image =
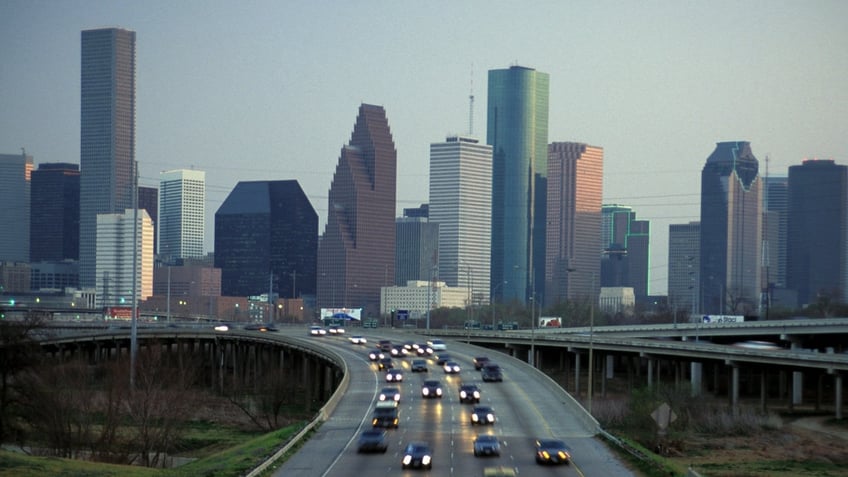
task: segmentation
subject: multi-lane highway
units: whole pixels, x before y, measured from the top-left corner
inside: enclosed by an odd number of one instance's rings
[[[521,475],[623,476],[634,475],[594,436],[594,426],[562,390],[541,373],[525,363],[502,354],[449,340],[447,352],[463,367],[459,375],[446,375],[432,357],[428,361],[429,373],[411,373],[410,366],[412,357],[395,359],[395,366],[404,370],[404,381],[398,386],[401,391],[399,428],[387,430],[389,446],[387,453],[359,454],[357,450],[360,431],[371,428],[371,417],[380,390],[387,385],[383,373],[368,359],[367,352],[373,348],[377,340],[384,337],[400,342],[407,340],[426,342],[425,337],[402,333],[368,334],[368,345],[352,345],[346,335],[315,338],[342,355],[349,365],[350,386],[335,411],[297,453],[288,459],[274,475],[283,476],[331,476],[410,475],[469,476],[482,475],[486,467],[503,466]],[[565,440],[572,450],[573,461],[569,466],[545,467],[535,464],[533,444],[536,438],[553,438]],[[459,403],[458,388],[462,382],[478,384],[482,391],[481,403],[495,409],[496,423],[490,426],[472,425],[470,421],[471,404]],[[402,470],[401,461],[406,444],[413,441],[427,441],[432,448],[432,470]],[[471,358],[484,353],[502,366],[504,382],[482,382],[479,371],[475,371]],[[496,435],[501,443],[501,457],[474,457],[473,441],[478,432]],[[425,399],[420,394],[424,379],[440,379],[446,394],[442,399]]]

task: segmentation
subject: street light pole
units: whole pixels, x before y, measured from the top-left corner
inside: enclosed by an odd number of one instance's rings
[[[596,299],[594,295],[594,289],[596,278],[596,273],[593,271],[592,278],[592,285],[591,289],[592,297],[590,303],[590,324],[589,347],[589,364],[588,387],[587,405],[589,414],[592,415],[593,383],[594,370],[593,351],[593,342],[594,336],[593,332],[594,324],[594,300]]]

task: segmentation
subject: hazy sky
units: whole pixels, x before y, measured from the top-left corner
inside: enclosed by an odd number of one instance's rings
[[[238,181],[298,179],[325,224],[327,195],[341,147],[348,142],[360,102],[379,104],[386,109],[398,154],[398,210],[428,202],[429,144],[469,130],[469,92],[474,89],[473,133],[485,139],[487,70],[518,64],[550,73],[550,141],[581,141],[604,148],[604,202],[634,206],[638,218],[652,221],[651,293],[666,293],[668,224],[699,220],[700,170],[717,141],[748,140],[765,176],[765,157],[769,157],[769,175],[787,175],[787,167],[807,158],[829,158],[848,164],[848,1],[822,1],[396,1],[62,1],[4,0],[0,2],[0,153],[17,153],[23,146],[36,162],[79,162],[80,72],[80,31],[117,25],[137,32],[137,152],[141,185],[158,186],[160,171],[193,167],[207,172],[207,250],[213,249],[214,213]]]

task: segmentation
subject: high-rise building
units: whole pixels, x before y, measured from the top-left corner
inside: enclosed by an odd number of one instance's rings
[[[132,306],[133,272],[137,266],[136,283],[136,300],[143,300],[153,294],[153,223],[144,209],[126,209],[123,213],[107,214],[98,214],[96,243],[97,251],[95,266],[97,281],[97,306]],[[133,242],[135,231],[138,244]],[[134,252],[137,256],[134,266]],[[137,221],[134,226],[134,215]]]
[[[533,295],[543,295],[545,281],[546,192],[548,148],[549,75],[527,67],[513,66],[507,69],[489,70],[488,78],[487,143],[492,146],[493,161],[492,187],[491,284],[496,300],[528,303]]]
[[[422,216],[415,213],[421,209],[405,209],[405,217],[396,218],[396,251],[394,285],[399,286],[405,286],[408,281],[428,280],[431,270],[438,260],[439,252],[439,224],[430,222],[426,215]],[[407,211],[412,212],[412,216],[406,215]]]
[[[492,147],[479,142],[475,137],[451,136],[441,143],[433,143],[430,147],[430,220],[439,225],[438,248],[438,278],[451,287],[471,289],[471,305],[489,302],[490,286],[492,183]]]
[[[696,221],[685,224],[670,224],[669,229],[668,268],[668,302],[674,311],[687,312],[692,316],[699,312],[699,299],[700,287],[699,283],[700,241],[701,234],[700,223]]]
[[[297,180],[239,182],[215,213],[215,267],[221,268],[221,295],[226,296],[256,296],[270,292],[280,297],[295,298],[315,293],[318,232],[318,216]]]
[[[66,260],[78,261],[79,257],[80,172],[78,164],[58,163],[43,163],[32,173],[31,190],[31,210],[30,233],[31,239],[30,262],[60,262]]]
[[[741,314],[756,313],[759,308],[761,288],[761,241],[762,237],[761,190],[758,174],[758,162],[747,141],[719,142],[702,170],[701,183],[700,295],[702,311],[708,314]]]
[[[379,314],[381,287],[390,285],[394,277],[396,184],[397,155],[385,111],[381,106],[361,104],[349,144],[342,148],[329,191],[327,224],[319,243],[318,258],[318,306],[324,308],[364,308],[362,316],[375,316]]]
[[[638,302],[643,302],[648,298],[649,270],[650,222],[645,220],[636,220],[636,214],[631,207],[619,205],[603,205],[602,210],[602,261],[600,282],[602,287],[631,287]]]
[[[770,176],[764,178],[763,202],[764,216],[764,244],[767,248],[764,255],[767,259],[764,272],[764,281],[773,288],[781,289],[786,287],[787,248],[788,226],[788,176]]]
[[[581,143],[559,142],[550,144],[548,161],[546,266],[544,304],[555,304],[566,300],[585,299],[597,302],[600,285],[601,241],[601,223],[603,156],[602,148]]]
[[[100,278],[96,274],[97,214],[121,214],[133,206],[133,172],[135,164],[135,99],[136,81],[135,32],[123,29],[107,28],[83,31],[81,37],[81,74],[80,171],[80,286],[93,289]]]
[[[790,166],[788,176],[788,212],[787,279],[788,287],[797,291],[798,305],[802,306],[816,303],[822,296],[834,302],[848,303],[848,219],[848,166],[836,164],[833,160],[806,160],[800,165]]]
[[[33,166],[33,157],[23,152],[19,154],[0,154],[0,205],[0,255],[0,262],[21,262],[28,263],[30,259],[30,220],[31,174]]]
[[[154,256],[158,247],[158,226],[159,191],[156,187],[142,186],[138,185],[137,188],[138,199],[137,206],[139,209],[143,209],[148,213],[154,228]]]
[[[160,187],[159,220],[158,226],[159,238],[158,253],[170,261],[177,258],[195,258],[203,256],[203,243],[205,231],[205,172],[194,170],[174,170],[161,173]]]

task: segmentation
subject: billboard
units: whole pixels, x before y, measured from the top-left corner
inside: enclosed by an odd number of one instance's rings
[[[741,323],[745,321],[745,315],[702,315],[702,323]]]
[[[350,321],[352,320],[361,321],[362,308],[321,308],[320,315],[322,320],[337,320]]]

